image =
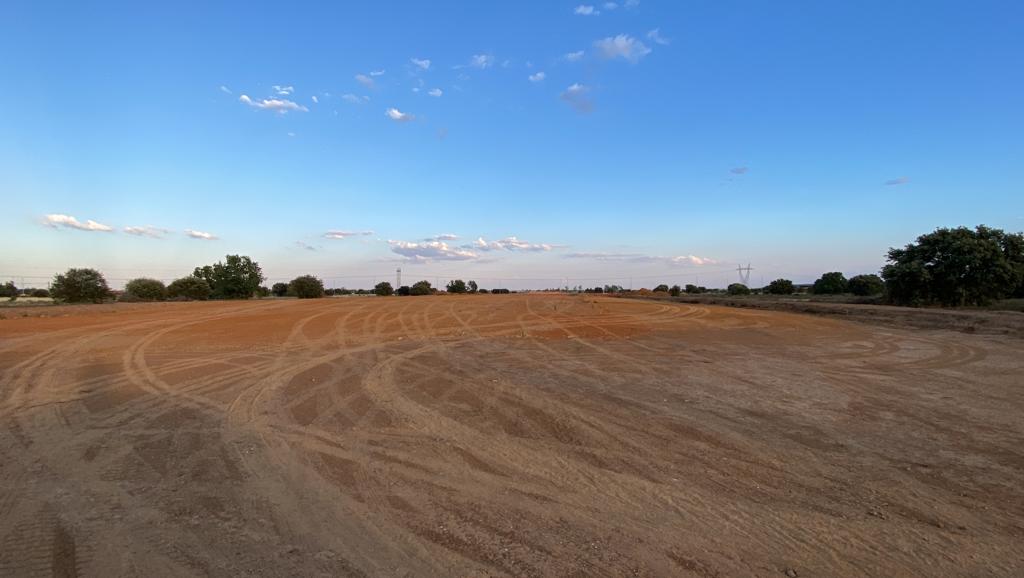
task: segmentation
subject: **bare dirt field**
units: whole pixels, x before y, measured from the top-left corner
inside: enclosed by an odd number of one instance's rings
[[[1024,342],[1014,337],[872,325],[834,318],[703,305],[557,295],[483,295],[49,307],[37,316],[0,319],[0,576],[144,576],[197,575],[346,576],[1021,576],[1024,564]]]

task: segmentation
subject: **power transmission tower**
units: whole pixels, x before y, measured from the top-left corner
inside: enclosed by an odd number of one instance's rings
[[[400,286],[401,288],[401,269],[400,267],[396,269],[396,284],[395,289],[397,290]]]
[[[749,263],[746,267],[738,266],[737,271],[739,275],[740,282],[745,286],[749,286],[750,272],[753,270]]]

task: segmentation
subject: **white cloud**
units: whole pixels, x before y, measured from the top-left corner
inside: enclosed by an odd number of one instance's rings
[[[341,98],[346,101],[355,104],[363,104],[369,101],[371,99],[367,96],[359,96],[349,93],[341,95]]]
[[[310,97],[313,103],[319,103],[319,100],[317,96],[314,95]]]
[[[390,108],[386,110],[386,115],[391,119],[397,122],[407,122],[415,120],[415,116],[411,114],[402,112],[396,108]]]
[[[426,239],[429,241],[433,240],[434,241],[448,241],[460,239],[458,235],[451,233],[447,233],[445,234],[441,234],[434,237],[430,239]]]
[[[375,77],[384,75],[386,71],[382,69],[383,70],[372,71],[369,73],[371,77]]]
[[[411,58],[410,61],[417,67],[422,70],[427,70],[430,68],[431,62],[429,59],[423,59]]]
[[[651,49],[638,40],[626,34],[620,34],[614,37],[608,37],[601,40],[595,41],[594,46],[602,57],[606,59],[610,59],[621,58],[635,64],[644,56],[650,53]]]
[[[425,262],[436,260],[471,260],[480,257],[477,253],[469,249],[449,246],[445,241],[430,241],[414,242],[387,240],[392,252],[411,260]]]
[[[600,11],[596,10],[593,5],[578,5],[574,10],[574,14],[578,15],[587,16],[596,16],[600,14]]]
[[[584,51],[580,50],[580,51],[571,52],[564,55],[564,60],[571,62],[576,62],[582,59],[584,55]]]
[[[295,246],[299,248],[311,251],[316,251],[319,249],[316,247],[311,245],[304,242],[300,240],[301,241],[295,241]]]
[[[444,94],[442,90],[438,88],[435,88],[428,91],[427,94],[433,97],[440,97]]]
[[[224,85],[220,85],[219,88],[220,91],[227,94],[232,94],[232,92],[228,87]]]
[[[455,67],[458,68],[463,68],[466,66],[473,68],[484,69],[491,67],[494,63],[494,58],[492,55],[484,54],[476,54],[471,57],[468,65]]]
[[[253,100],[248,96],[243,94],[239,97],[239,101],[252,107],[263,110],[271,110],[283,114],[292,111],[298,111],[307,112],[308,108],[286,99],[273,99]]]
[[[663,37],[660,34],[660,28],[655,28],[647,33],[646,37],[653,42],[660,45],[667,45],[671,43],[671,40]]]
[[[219,238],[216,235],[206,232],[190,229],[186,229],[185,232],[188,237],[197,239],[206,240],[215,240]]]
[[[291,95],[294,91],[294,87],[290,86],[273,85],[272,87],[276,94],[280,96],[286,96]]]
[[[123,231],[128,234],[138,236],[142,236],[159,239],[172,232],[166,228],[155,227],[151,225],[146,225],[144,226],[128,226],[124,227]]]
[[[356,74],[354,77],[356,81],[366,87],[371,89],[375,87],[375,83],[374,79],[369,76],[362,74]]]
[[[61,214],[48,214],[44,216],[43,224],[53,228],[63,227],[86,231],[103,232],[110,232],[114,229],[109,226],[92,220],[88,220],[84,223],[80,222],[73,216]]]
[[[535,244],[520,240],[515,235],[498,240],[492,241],[486,241],[483,237],[479,237],[471,246],[482,251],[506,250],[511,251],[550,251],[558,246],[547,244]]]
[[[565,91],[561,93],[560,98],[570,106],[579,112],[584,113],[590,113],[593,109],[593,104],[588,95],[590,88],[579,83],[574,83],[568,87]]]
[[[606,262],[656,263],[660,264],[686,266],[701,266],[715,264],[719,262],[709,258],[692,255],[668,256],[654,256],[638,253],[614,253],[592,252],[585,252],[581,253],[570,253],[565,255],[566,258],[579,259],[589,259]]]
[[[618,8],[618,4],[615,2],[606,2],[603,4],[603,8],[610,11]]]
[[[534,82],[534,83],[543,81],[547,75],[542,71],[533,74],[528,76],[529,81]]]
[[[888,186],[896,186],[908,183],[910,180],[908,177],[903,176],[893,179],[887,180],[884,184]]]
[[[331,230],[324,233],[323,238],[342,240],[354,236],[370,236],[374,234],[374,231],[369,230],[363,231],[332,230]]]

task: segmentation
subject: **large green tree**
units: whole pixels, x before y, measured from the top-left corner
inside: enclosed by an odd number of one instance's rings
[[[849,279],[848,286],[849,291],[855,295],[860,296],[865,296],[878,295],[884,292],[885,286],[884,282],[878,275],[870,274],[857,275]]]
[[[247,299],[252,297],[257,291],[264,279],[260,265],[247,256],[227,255],[224,261],[195,269],[193,276],[203,279],[207,282],[212,291],[212,297],[216,299]]]
[[[822,275],[822,277],[815,281],[812,288],[812,293],[817,294],[840,294],[848,292],[848,281],[842,272],[830,272]]]
[[[151,301],[160,301],[165,299],[167,295],[167,290],[163,282],[155,279],[147,278],[135,278],[126,283],[125,288],[125,294],[129,295],[138,300]]]
[[[888,298],[896,304],[907,305],[938,304],[944,306],[982,305],[994,300],[1024,293],[1024,237],[1021,233],[1009,234],[1001,230],[979,225],[973,230],[966,227],[940,228],[931,233],[919,236],[916,241],[901,248],[891,248],[888,253],[888,263],[882,270]]]
[[[95,269],[87,268],[73,268],[62,274],[56,275],[51,286],[51,294],[55,299],[71,302],[85,302],[89,301],[100,302],[110,296],[110,290],[102,274]]]
[[[767,293],[777,295],[789,295],[794,293],[795,288],[791,280],[785,279],[775,279],[764,288]]]
[[[289,284],[288,293],[292,294],[301,299],[314,298],[320,298],[324,296],[324,287],[322,281],[318,278],[312,275],[305,275],[293,279]]]

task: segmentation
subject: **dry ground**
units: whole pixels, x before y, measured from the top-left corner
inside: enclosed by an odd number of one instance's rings
[[[1024,342],[1008,337],[892,328],[779,312],[556,295],[362,298],[232,303],[176,303],[46,309],[45,316],[0,320],[0,576],[324,575],[707,576],[1020,576],[1024,567]]]

